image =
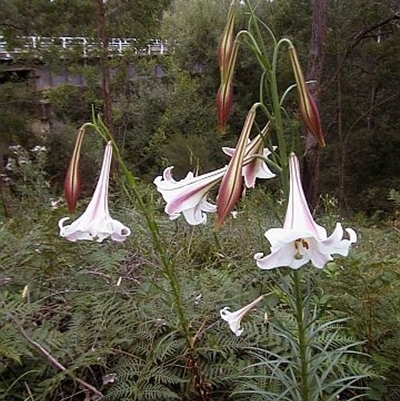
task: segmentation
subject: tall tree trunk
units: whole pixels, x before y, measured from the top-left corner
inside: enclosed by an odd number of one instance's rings
[[[102,84],[101,88],[102,92],[103,108],[104,121],[111,133],[113,133],[112,106],[110,82],[110,70],[108,56],[108,36],[107,31],[106,8],[104,0],[96,0],[97,18],[97,28],[100,46],[100,63],[102,80]]]
[[[310,86],[310,91],[318,105],[320,97],[321,80],[324,57],[324,45],[326,33],[326,13],[328,0],[312,0],[313,15],[312,16],[312,34],[310,50],[308,61],[308,66],[306,74],[307,78],[317,81]],[[319,163],[319,148],[318,141],[307,131],[305,141],[305,154],[303,162],[303,177],[302,181],[306,197],[312,211],[315,208],[318,202]]]
[[[343,126],[342,103],[342,98],[341,75],[340,71],[337,76],[337,128],[339,143],[339,202],[339,206],[344,206],[345,199],[344,192],[345,183],[346,167],[346,150],[345,141],[343,133]]]

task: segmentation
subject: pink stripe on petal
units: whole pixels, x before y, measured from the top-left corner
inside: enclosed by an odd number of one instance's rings
[[[311,231],[314,237],[320,241],[327,238],[326,230],[322,227],[315,223],[313,219],[307,203],[301,183],[299,162],[295,154],[291,153],[289,160],[290,182],[290,188],[288,205],[283,228],[288,229]]]

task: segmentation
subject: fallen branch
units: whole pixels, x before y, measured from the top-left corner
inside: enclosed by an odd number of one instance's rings
[[[30,337],[24,329],[19,321],[12,314],[8,313],[8,315],[15,324],[22,335],[26,340],[30,344],[35,348],[54,366],[60,370],[67,373],[70,376],[80,384],[87,389],[91,391],[98,396],[103,397],[102,393],[94,387],[85,381],[81,379],[75,377],[69,373],[67,369],[42,346],[37,342]]]

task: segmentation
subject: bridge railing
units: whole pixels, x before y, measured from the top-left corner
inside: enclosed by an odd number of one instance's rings
[[[80,50],[83,57],[93,57],[99,50],[99,42],[93,39],[82,37],[73,37],[65,36],[53,38],[47,37],[31,36],[23,37],[20,46],[9,50],[4,36],[0,36],[0,59],[12,59],[19,55],[30,53],[40,50],[50,50],[54,48],[66,51],[71,50]],[[136,54],[141,55],[164,55],[168,53],[168,47],[166,42],[158,39],[150,40],[146,46],[140,47],[137,39],[133,38],[109,38],[108,49],[111,54],[121,54],[126,51],[132,51]]]

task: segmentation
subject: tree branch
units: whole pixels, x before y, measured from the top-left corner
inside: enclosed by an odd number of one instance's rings
[[[1,22],[0,25],[0,27],[4,27],[11,28],[17,30],[23,31],[23,28],[21,26],[13,25],[15,24]]]
[[[364,39],[370,37],[369,33],[376,29],[381,27],[391,22],[391,21],[400,19],[400,14],[396,13],[388,18],[362,30],[358,33],[354,35],[351,41],[349,46],[339,62],[338,66],[335,72],[332,76],[323,87],[320,92],[325,92],[330,85],[336,80],[339,73],[346,59],[350,54],[355,47]]]
[[[35,348],[54,366],[60,370],[66,373],[84,387],[100,397],[104,397],[102,393],[94,387],[85,381],[81,379],[75,377],[69,373],[67,369],[42,346],[37,342],[30,337],[24,329],[18,319],[14,317],[10,312],[8,315],[15,324],[23,337],[24,337],[29,344]]]

